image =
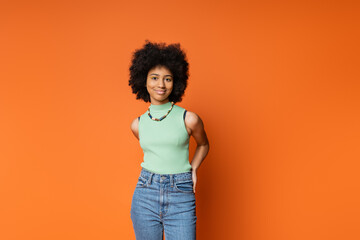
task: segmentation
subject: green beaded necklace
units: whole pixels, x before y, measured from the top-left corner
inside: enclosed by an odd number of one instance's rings
[[[169,114],[173,107],[174,103],[175,102],[171,102],[171,106],[167,113],[163,116],[159,118],[152,117],[152,115],[150,113],[150,107],[149,105],[148,111],[148,115],[150,118],[151,119],[155,121],[160,121],[162,120]]]

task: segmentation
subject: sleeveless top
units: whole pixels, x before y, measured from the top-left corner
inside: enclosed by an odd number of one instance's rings
[[[190,137],[186,129],[184,119],[187,110],[174,104],[173,108],[167,116],[162,121],[155,121],[149,118],[147,111],[139,117],[139,141],[144,154],[143,161],[140,166],[149,171],[160,174],[176,174],[191,171],[192,168],[189,162],[189,139]],[[150,105],[150,112],[153,117],[159,118],[166,114],[171,106],[171,102],[160,105]]]

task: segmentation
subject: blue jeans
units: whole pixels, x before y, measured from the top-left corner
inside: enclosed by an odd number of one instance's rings
[[[192,172],[188,172],[176,174],[159,174],[153,173],[142,168],[133,196],[131,206],[131,218],[137,240],[162,240],[164,231],[166,240],[192,240],[196,239],[196,213],[195,194],[193,190]]]

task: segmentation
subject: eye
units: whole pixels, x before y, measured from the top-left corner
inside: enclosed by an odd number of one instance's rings
[[[156,79],[158,78],[156,77],[151,77],[151,79],[155,80]]]
[[[171,81],[173,80],[170,78],[165,79],[170,82]]]

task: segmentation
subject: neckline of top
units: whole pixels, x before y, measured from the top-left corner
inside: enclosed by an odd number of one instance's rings
[[[168,110],[170,109],[172,103],[170,101],[168,102],[163,104],[157,105],[151,104],[150,107],[150,111],[154,112]]]

